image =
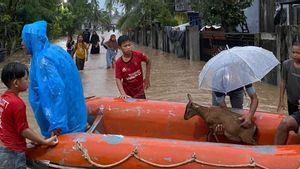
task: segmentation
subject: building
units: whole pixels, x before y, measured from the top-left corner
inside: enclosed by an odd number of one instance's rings
[[[283,9],[280,16],[279,15],[280,20],[280,24],[287,25],[299,25],[300,23],[300,0],[254,0],[252,6],[248,8],[244,11],[247,18],[247,22],[249,29],[250,33],[269,32],[274,32],[275,30],[274,20],[275,16],[279,11],[281,9]]]
[[[289,25],[300,25],[300,0],[276,0],[277,11],[278,10],[283,9],[283,13],[281,19],[285,20],[286,21],[282,24]]]

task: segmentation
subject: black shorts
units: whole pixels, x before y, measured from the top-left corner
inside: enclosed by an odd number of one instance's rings
[[[290,116],[294,118],[297,122],[298,126],[300,126],[300,112],[298,111],[293,113],[290,115]]]
[[[293,114],[294,112],[298,112],[298,110],[299,112],[298,105],[294,104],[289,101],[288,102],[288,111],[289,115]]]

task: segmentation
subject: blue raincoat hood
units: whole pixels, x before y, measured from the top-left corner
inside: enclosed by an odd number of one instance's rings
[[[46,35],[47,31],[47,22],[43,21],[36,21],[38,22],[33,22],[35,23],[25,25],[22,32],[22,39],[26,47],[30,53],[30,54],[34,55],[38,53],[36,52],[41,52],[43,48],[45,48],[49,47],[49,44],[48,39]]]
[[[73,61],[68,53],[59,46],[50,44],[46,35],[47,29],[47,22],[43,21],[39,21],[25,25],[22,31],[22,39],[25,46],[32,56],[32,61],[30,67],[30,71],[29,76],[30,80],[29,91],[29,101],[37,121],[42,133],[45,137],[50,137],[52,129],[61,128],[63,133],[61,134],[73,132],[81,132],[85,130],[87,119],[87,115],[82,85],[79,73]]]

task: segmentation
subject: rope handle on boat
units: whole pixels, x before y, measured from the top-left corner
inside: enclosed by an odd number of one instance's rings
[[[76,142],[76,144],[75,148],[80,151],[86,160],[91,164],[97,167],[104,168],[110,168],[118,165],[126,161],[132,156],[135,151],[136,150],[134,150],[124,158],[120,160],[117,162],[110,164],[107,165],[99,164],[93,161],[88,153],[88,150],[85,148],[83,146],[80,142]]]
[[[250,158],[249,164],[228,165],[224,164],[219,164],[211,163],[200,160],[198,160],[195,153],[193,153],[191,158],[181,162],[173,164],[166,164],[168,165],[162,164],[158,164],[144,159],[139,156],[138,155],[138,149],[136,146],[132,152],[122,159],[114,163],[106,165],[100,164],[93,161],[90,156],[87,149],[79,142],[76,142],[75,149],[79,150],[82,154],[85,159],[91,164],[95,166],[95,167],[106,168],[114,167],[122,163],[123,163],[132,157],[133,157],[138,160],[152,166],[160,168],[173,168],[188,164],[189,163],[195,162],[196,163],[213,167],[233,168],[243,168],[241,167],[253,168],[268,169],[268,168],[255,162],[253,158]]]

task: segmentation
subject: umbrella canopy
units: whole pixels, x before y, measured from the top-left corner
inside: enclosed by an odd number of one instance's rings
[[[204,67],[199,76],[199,86],[200,88],[219,92],[226,93],[252,83],[260,80],[279,63],[273,53],[260,47],[250,46],[243,47],[236,47],[222,51],[207,62]]]

